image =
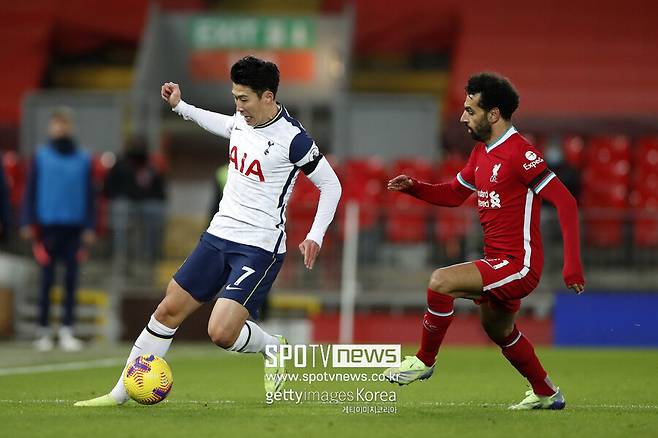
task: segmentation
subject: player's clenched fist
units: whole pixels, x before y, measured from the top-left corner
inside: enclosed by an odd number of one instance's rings
[[[170,82],[162,84],[161,91],[161,96],[165,102],[166,102],[173,108],[177,106],[181,99],[181,94],[180,89],[178,84]]]
[[[389,181],[386,188],[390,191],[399,191],[408,189],[413,186],[413,180],[409,177],[405,175],[399,175]]]

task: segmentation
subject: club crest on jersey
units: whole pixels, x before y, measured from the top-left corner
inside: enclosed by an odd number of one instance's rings
[[[247,153],[243,153],[239,164],[238,161],[238,151],[237,146],[233,146],[230,150],[229,157],[229,164],[233,163],[235,169],[241,173],[246,176],[254,175],[258,176],[261,183],[265,181],[261,168],[261,164],[257,159],[250,162],[245,171],[245,165],[249,162]]]
[[[269,150],[274,144],[274,142],[269,140],[268,141],[268,145],[264,152],[265,155],[267,155],[269,154]]]
[[[492,175],[490,178],[490,182],[494,183],[498,182],[497,180],[498,172],[500,168],[502,165],[502,163],[497,163],[499,164],[494,165],[492,171]]]

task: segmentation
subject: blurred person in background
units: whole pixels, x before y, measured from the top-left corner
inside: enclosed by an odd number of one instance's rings
[[[105,181],[103,192],[111,202],[111,224],[114,234],[113,250],[116,256],[128,266],[134,266],[131,262],[133,255],[138,259],[152,263],[160,256],[165,215],[166,185],[165,176],[150,163],[149,150],[145,137],[133,136],[127,141],[123,155],[119,157],[116,163],[110,170]]]
[[[228,164],[223,164],[217,168],[213,176],[213,197],[212,197],[209,209],[209,221],[213,221],[212,220],[222,199],[223,195],[223,191],[227,181],[228,177]]]
[[[131,362],[139,356],[149,354],[164,357],[180,324],[203,304],[215,300],[208,324],[208,335],[217,346],[225,350],[240,353],[269,353],[280,360],[281,345],[288,345],[285,337],[268,333],[254,321],[278,274],[286,254],[285,211],[299,172],[304,172],[320,191],[316,215],[306,238],[297,245],[307,269],[312,269],[320,251],[325,233],[334,216],[341,193],[341,185],[329,162],[324,158],[314,140],[276,99],[279,82],[279,68],[273,63],[249,56],[235,63],[231,69],[232,95],[237,110],[231,116],[200,109],[183,101],[179,85],[169,81],[161,86],[161,96],[174,112],[216,135],[230,139],[228,151],[228,176],[219,209],[193,251],[180,267],[168,285],[165,296],[136,340],[127,360]],[[120,405],[129,400],[121,376],[110,393],[93,399],[76,402],[75,406],[95,407]],[[284,381],[285,367],[283,359],[275,366],[265,366],[264,383],[266,394],[280,393]]]
[[[454,316],[454,298],[471,299],[480,305],[482,326],[492,341],[501,347],[502,354],[530,383],[531,388],[520,402],[509,407],[514,410],[543,409],[563,409],[566,401],[559,388],[553,384],[540,362],[531,343],[517,328],[515,322],[522,298],[530,294],[539,283],[544,259],[539,223],[542,198],[556,206],[564,241],[563,278],[567,287],[580,294],[584,289],[584,275],[580,255],[578,212],[576,201],[564,185],[548,167],[538,150],[516,131],[510,118],[520,103],[518,94],[508,79],[492,73],[479,73],[468,79],[463,112],[460,121],[476,142],[466,165],[450,183],[430,184],[405,175],[397,176],[388,182],[388,190],[403,192],[435,205],[453,207],[461,205],[474,191],[477,195],[479,216],[484,234],[484,258],[434,270],[427,291],[427,310],[423,319],[421,345],[416,355],[405,357],[399,367],[390,368],[383,373],[390,382],[402,385],[429,378],[433,374],[438,351]]]
[[[4,167],[0,160],[0,241],[5,240],[10,232],[11,226],[11,206],[7,182],[5,175]]]
[[[50,294],[55,278],[55,269],[57,261],[63,261],[66,268],[64,283],[65,292],[63,317],[58,333],[59,347],[67,351],[79,351],[84,345],[74,335],[73,327],[79,271],[79,261],[85,257],[85,248],[95,242],[95,195],[93,187],[91,159],[90,155],[79,147],[73,136],[73,113],[70,108],[62,107],[53,111],[48,124],[49,141],[39,146],[32,161],[21,213],[21,236],[32,242],[34,255],[41,267],[41,280],[39,298],[39,322],[38,337],[34,347],[41,351],[51,350],[54,345],[53,333],[50,327]]]
[[[565,159],[560,138],[556,136],[549,138],[544,154],[544,157],[548,166],[564,185],[575,199],[578,202],[580,198],[581,186],[581,175],[579,170]],[[550,273],[553,269],[554,261],[554,255],[559,255],[559,240],[561,239],[560,232],[559,219],[555,209],[543,203],[542,210],[542,228],[544,231],[544,251],[547,256],[545,260],[544,270]]]
[[[580,199],[581,183],[581,178],[580,171],[565,159],[560,139],[559,137],[551,137],[545,149],[544,157],[548,166],[565,186],[577,201]]]

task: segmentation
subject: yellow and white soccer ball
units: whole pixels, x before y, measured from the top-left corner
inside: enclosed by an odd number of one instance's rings
[[[171,390],[173,383],[173,378],[171,370],[167,363],[163,358],[152,355],[143,355],[138,357],[126,366],[123,373],[123,382],[127,392],[132,399],[141,404],[149,405],[158,403],[166,398]]]

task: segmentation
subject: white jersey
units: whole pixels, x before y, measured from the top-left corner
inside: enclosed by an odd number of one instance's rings
[[[230,139],[229,150],[228,176],[218,211],[214,216],[207,230],[211,234],[233,242],[255,246],[271,252],[282,253],[286,252],[285,217],[286,207],[301,167],[321,155],[318,148],[299,122],[290,116],[282,104],[276,116],[269,123],[255,127],[249,126],[239,112],[231,117],[200,109],[181,101],[173,110],[188,120],[192,120],[211,132]]]

